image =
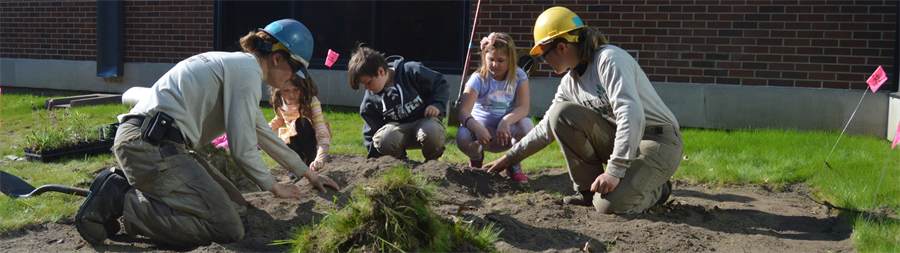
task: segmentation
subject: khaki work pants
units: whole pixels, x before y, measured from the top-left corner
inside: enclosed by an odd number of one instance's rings
[[[680,163],[684,147],[679,130],[667,125],[661,134],[645,133],[639,147],[638,155],[617,186],[611,193],[606,194],[594,193],[593,204],[598,212],[619,214],[640,213],[652,206],[661,196],[666,182],[676,171]],[[596,177],[605,172],[603,165],[609,160],[614,144],[616,127],[600,116],[596,111],[576,103],[564,102],[555,106],[549,114],[550,127],[565,156],[570,175],[575,191],[588,191]]]
[[[445,149],[444,144],[446,137],[446,130],[440,118],[434,117],[426,117],[416,121],[402,124],[395,122],[387,123],[378,130],[373,137],[373,145],[379,153],[401,159],[406,158],[406,150],[415,149],[421,149],[423,155],[426,160],[435,160],[441,157]]]
[[[123,123],[118,129],[113,150],[120,165],[134,189],[126,193],[124,202],[123,221],[127,233],[131,235],[143,235],[152,239],[182,246],[207,245],[212,242],[223,243],[235,242],[243,238],[244,230],[239,213],[246,213],[246,202],[233,184],[199,155],[188,150],[184,145],[165,140],[159,146],[148,143],[141,139],[141,129],[147,127],[149,120],[145,120],[142,128],[133,124]]]

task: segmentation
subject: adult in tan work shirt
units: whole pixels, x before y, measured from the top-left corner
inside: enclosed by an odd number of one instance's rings
[[[257,145],[288,171],[304,177],[315,187],[324,192],[324,186],[340,189],[334,180],[311,171],[295,152],[288,148],[267,123],[259,106],[262,95],[260,84],[264,82],[274,87],[280,87],[292,78],[310,78],[305,70],[313,48],[312,36],[304,25],[290,18],[274,22],[257,32],[252,32],[240,39],[244,52],[208,52],[193,56],[178,63],[153,85],[149,96],[141,99],[130,112],[119,116],[120,123],[112,149],[122,170],[102,172],[90,186],[91,192],[77,212],[75,223],[79,234],[90,244],[97,244],[119,231],[119,216],[128,235],[141,235],[170,244],[186,246],[206,245],[212,242],[227,243],[241,240],[245,232],[239,215],[246,212],[246,202],[238,190],[202,157],[190,151],[209,144],[212,139],[228,133],[231,155],[238,167],[261,189],[271,192],[275,197],[300,199],[300,189],[289,182],[277,182],[265,165],[257,149]]]
[[[671,184],[668,180],[678,168],[683,150],[683,143],[677,121],[672,113],[661,100],[644,72],[632,56],[620,48],[609,44],[602,34],[586,26],[576,14],[564,7],[553,7],[546,10],[538,17],[534,29],[535,45],[531,51],[531,55],[538,55],[558,74],[564,74],[550,107],[541,121],[534,129],[502,157],[484,166],[495,173],[511,163],[515,164],[537,152],[556,140],[563,151],[576,195],[562,200],[567,204],[594,206],[599,213],[641,213],[655,204],[663,204],[671,192]]]

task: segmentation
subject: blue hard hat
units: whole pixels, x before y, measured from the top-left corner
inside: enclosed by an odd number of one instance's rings
[[[282,45],[291,53],[291,58],[301,63],[304,68],[308,68],[309,63],[313,50],[314,43],[311,32],[299,21],[292,19],[282,19],[269,24],[264,28],[259,29],[264,31],[277,39],[283,45],[276,44],[272,46],[273,51]],[[305,78],[302,70],[297,72],[298,75]]]

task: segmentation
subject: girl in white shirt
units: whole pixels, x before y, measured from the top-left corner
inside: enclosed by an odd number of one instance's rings
[[[469,167],[481,167],[484,157],[484,151],[495,153],[506,151],[516,142],[524,137],[534,126],[533,122],[527,116],[530,106],[529,83],[525,71],[517,67],[517,60],[514,42],[510,36],[504,33],[492,33],[482,39],[480,45],[482,57],[481,65],[476,73],[472,75],[466,84],[460,102],[458,117],[462,124],[457,133],[457,144],[461,151],[470,158]],[[508,177],[517,182],[527,182],[527,178],[522,171],[520,162],[505,167]]]

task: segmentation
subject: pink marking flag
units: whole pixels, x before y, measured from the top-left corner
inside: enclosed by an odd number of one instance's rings
[[[867,82],[870,88],[873,92],[876,92],[884,82],[888,79],[886,75],[881,66],[879,66],[876,70],[869,78],[866,82]]]
[[[892,149],[897,146],[898,142],[900,142],[900,124],[898,124],[898,128],[896,133],[895,134],[895,138],[892,145]]]
[[[330,49],[329,48],[325,64],[327,66],[330,68],[334,63],[338,57],[340,55]]]

